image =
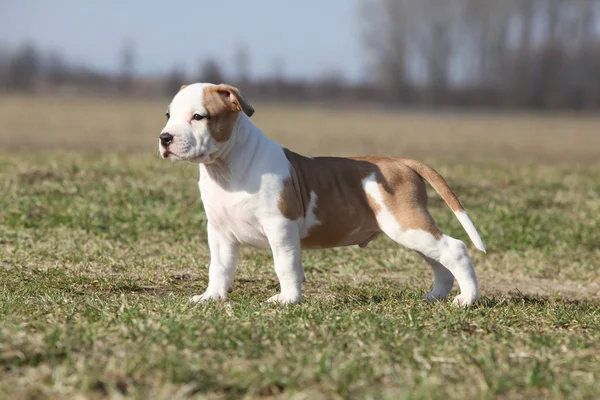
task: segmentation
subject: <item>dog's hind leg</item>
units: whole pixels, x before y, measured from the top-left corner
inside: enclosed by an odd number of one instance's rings
[[[382,230],[394,241],[418,252],[429,262],[434,271],[435,277],[434,290],[427,295],[428,299],[443,298],[447,296],[452,288],[453,276],[457,279],[461,292],[454,300],[453,303],[460,306],[473,304],[478,298],[478,285],[474,269],[465,244],[461,241],[438,232],[434,234],[420,229],[410,229],[403,231],[396,221],[382,223]]]
[[[478,285],[472,263],[464,243],[441,233],[427,209],[427,193],[423,180],[417,177],[415,173],[402,169],[402,165],[396,165],[395,170],[387,171],[387,175],[378,181],[376,173],[363,180],[363,187],[368,197],[380,229],[394,241],[420,253],[430,264],[434,271],[435,277],[434,289],[429,297],[444,297],[448,295],[452,286],[452,275],[458,282],[461,292],[453,301],[458,305],[471,305],[478,299]],[[392,187],[402,187],[401,191],[391,191]]]
[[[432,290],[424,296],[425,300],[433,302],[447,299],[447,298],[451,291],[453,286],[454,278],[453,274],[439,262],[418,252],[417,252],[430,266],[434,273],[434,286]]]
[[[461,293],[454,299],[453,303],[460,306],[473,304],[478,298],[478,285],[474,269],[465,244],[461,241],[440,233],[433,234],[419,229],[411,229],[404,231],[398,228],[382,228],[394,241],[422,254],[426,260],[430,259],[434,262],[429,264],[434,268],[435,277],[434,290],[430,293],[434,298],[447,296],[452,287],[451,277],[454,276],[458,282]]]
[[[460,306],[469,305],[473,304],[479,297],[478,290],[478,283],[472,262],[467,250],[465,243],[459,240],[446,235],[443,235],[438,244],[440,255],[439,262],[447,268],[454,276],[457,280],[461,291],[459,295],[455,297],[453,303]]]
[[[452,287],[452,275],[458,282],[461,292],[454,300],[454,304],[461,305],[472,305],[478,298],[478,285],[474,269],[465,244],[461,241],[442,234],[438,229],[433,219],[426,208],[426,193],[424,183],[416,180],[414,185],[405,187],[403,196],[395,196],[392,200],[388,197],[386,202],[384,196],[389,195],[379,185],[375,178],[363,181],[365,190],[371,200],[377,222],[381,230],[396,242],[408,248],[419,252],[429,263],[434,271],[435,277],[434,290],[428,294],[427,298],[442,298],[448,295]]]

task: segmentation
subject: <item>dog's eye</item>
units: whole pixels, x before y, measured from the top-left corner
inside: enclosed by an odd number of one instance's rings
[[[168,112],[165,114],[167,119],[168,121],[170,118],[170,113]]]
[[[206,117],[199,114],[194,114],[193,117],[194,120],[199,121],[205,118],[206,118]]]

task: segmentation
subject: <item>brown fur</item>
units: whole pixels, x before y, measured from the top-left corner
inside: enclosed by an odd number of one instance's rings
[[[356,184],[360,185],[360,176],[367,176],[372,169],[370,163],[358,162],[343,158],[323,157],[312,159],[304,157],[285,149],[286,156],[291,164],[291,178],[286,182],[279,201],[279,209],[287,219],[296,219],[301,216],[305,216],[309,205],[311,192],[315,192],[317,196],[317,205],[314,211],[316,217],[320,224],[312,227],[307,237],[302,240],[302,246],[306,248],[321,248],[362,243],[380,231],[366,195],[362,190],[356,192]],[[351,235],[352,231],[361,228],[357,235]]]
[[[425,184],[420,175],[406,164],[405,159],[398,159],[379,157],[361,157],[352,159],[370,162],[376,166],[377,170],[376,176],[386,209],[392,214],[403,231],[414,229],[420,229],[428,232],[438,239],[441,238],[441,234],[427,208],[428,199]],[[362,191],[362,181],[359,189]]]
[[[238,112],[244,112],[249,118],[254,114],[255,110],[243,96],[238,88],[230,85],[225,84],[221,84],[216,86],[216,90],[221,94],[229,98],[229,101],[234,110]]]
[[[226,142],[231,136],[234,125],[238,117],[238,110],[232,101],[231,96],[228,91],[224,91],[217,86],[209,86],[204,89],[204,105],[208,113],[208,119],[207,123],[211,134],[217,142]]]
[[[358,244],[363,247],[381,232],[376,220],[376,215],[381,211],[379,205],[364,192],[362,183],[363,179],[374,173],[380,188],[385,206],[398,222],[402,230],[419,229],[429,232],[437,238],[441,238],[441,234],[427,209],[427,193],[422,177],[427,179],[453,210],[462,210],[460,203],[443,178],[429,166],[414,160],[377,157],[346,158],[326,157],[308,158],[284,149],[286,156],[290,162],[291,178],[286,181],[279,200],[279,209],[286,218],[294,220],[306,216],[312,191],[317,195],[317,201],[314,211],[316,219],[321,223],[309,229],[308,236],[302,239],[302,246],[306,248],[323,248]]]
[[[204,105],[208,113],[208,119],[207,124],[213,138],[218,142],[226,142],[231,136],[233,127],[238,117],[239,112],[243,111],[249,116],[253,115],[254,111],[247,101],[243,98],[238,89],[232,86],[222,84],[215,86],[209,86],[204,88]]]
[[[429,166],[419,161],[408,159],[399,159],[405,164],[426,180],[436,191],[454,212],[464,211],[464,208],[456,196],[452,191],[442,176]]]

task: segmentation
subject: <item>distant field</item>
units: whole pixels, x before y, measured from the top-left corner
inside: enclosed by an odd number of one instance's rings
[[[600,372],[600,118],[565,115],[479,115],[396,113],[368,110],[256,105],[256,123],[272,138],[304,154],[379,154],[424,158],[448,178],[485,240],[489,254],[479,253],[469,244],[482,289],[482,303],[471,309],[457,309],[446,303],[424,304],[420,297],[432,287],[432,271],[418,256],[382,237],[366,247],[304,252],[306,275],[304,304],[283,308],[263,303],[279,289],[269,253],[244,249],[230,302],[193,307],[186,302],[191,295],[201,293],[207,282],[206,220],[196,187],[197,167],[160,161],[154,147],[163,124],[166,102],[150,101],[15,97],[0,97],[0,398],[98,398],[108,396],[175,399],[188,397],[227,398],[372,398],[596,398]],[[467,236],[442,201],[432,194],[431,211],[444,232],[468,242]]]
[[[571,114],[488,114],[482,113],[472,116],[466,114],[409,112],[393,112],[356,108],[337,108],[305,105],[254,104],[257,112],[252,120],[271,138],[299,152],[314,155],[352,155],[365,154],[453,159],[517,161],[524,162],[599,163],[600,135],[600,116],[579,116]],[[56,98],[23,96],[9,97],[0,95],[0,137],[4,149],[41,150],[46,149],[153,152],[160,132],[165,122],[165,114],[169,100],[138,101],[111,99]]]

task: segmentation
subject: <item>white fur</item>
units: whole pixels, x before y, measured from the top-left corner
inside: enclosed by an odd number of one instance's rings
[[[473,266],[464,243],[451,237],[444,235],[439,241],[430,233],[422,230],[414,229],[404,230],[386,207],[375,173],[362,180],[364,191],[379,205],[379,211],[377,215],[377,221],[382,231],[396,242],[416,251],[426,259],[433,269],[435,276],[434,289],[424,297],[429,300],[443,299],[448,295],[452,287],[453,277],[457,279],[461,292],[454,300],[455,305],[470,305],[478,299],[478,285]]]
[[[240,113],[230,139],[224,143],[218,143],[212,139],[204,121],[188,121],[194,113],[206,113],[202,101],[205,84],[193,84],[180,91],[175,97],[169,108],[171,117],[163,131],[176,136],[169,148],[176,154],[166,157],[175,160],[187,160],[200,163],[200,175],[199,186],[208,221],[209,246],[211,251],[211,262],[209,268],[209,284],[205,294],[192,297],[191,301],[225,300],[232,285],[240,243],[263,248],[271,248],[274,257],[275,267],[281,286],[281,293],[269,299],[284,303],[301,302],[301,286],[304,279],[304,274],[300,259],[300,226],[304,226],[306,231],[319,222],[315,217],[316,194],[312,195],[306,220],[289,221],[278,210],[278,199],[284,182],[290,175],[290,165],[281,146],[265,137],[244,114]]]
[[[204,105],[204,88],[212,85],[206,84],[193,84],[180,91],[174,98],[168,110],[170,117],[162,131],[174,135],[173,141],[169,146],[168,150],[163,147],[159,139],[159,149],[162,157],[173,161],[184,160],[199,162],[211,162],[217,158],[225,145],[215,141],[207,126],[207,120],[196,121],[192,119],[194,114],[207,115],[207,111]]]
[[[469,237],[477,249],[478,249],[486,254],[486,250],[484,244],[475,227],[466,212],[462,211],[458,211],[460,212],[455,212],[455,215],[467,233]]]
[[[312,191],[305,217],[290,221],[281,214],[278,202],[286,180],[290,177],[290,164],[281,146],[265,137],[246,115],[239,113],[230,140],[219,144],[211,137],[206,121],[191,121],[193,113],[204,114],[203,95],[206,84],[195,84],[186,87],[175,96],[169,110],[171,116],[163,131],[175,136],[167,152],[159,143],[162,156],[172,160],[187,160],[200,164],[199,186],[208,221],[207,233],[211,256],[208,286],[204,294],[192,297],[190,301],[225,300],[232,287],[240,246],[244,244],[271,249],[281,292],[267,300],[285,303],[297,303],[301,301],[304,275],[300,254],[300,239],[306,237],[311,228],[321,223],[316,217],[317,195]],[[435,277],[434,289],[426,297],[431,300],[445,297],[451,291],[453,276],[457,278],[462,293],[454,300],[459,305],[473,304],[477,297],[477,282],[466,248],[461,241],[445,236],[439,241],[430,233],[419,230],[403,230],[386,208],[374,174],[363,180],[364,190],[381,206],[377,219],[381,229],[395,241],[421,253],[434,269]],[[484,247],[468,217],[457,215],[470,236],[475,232],[478,248]]]

